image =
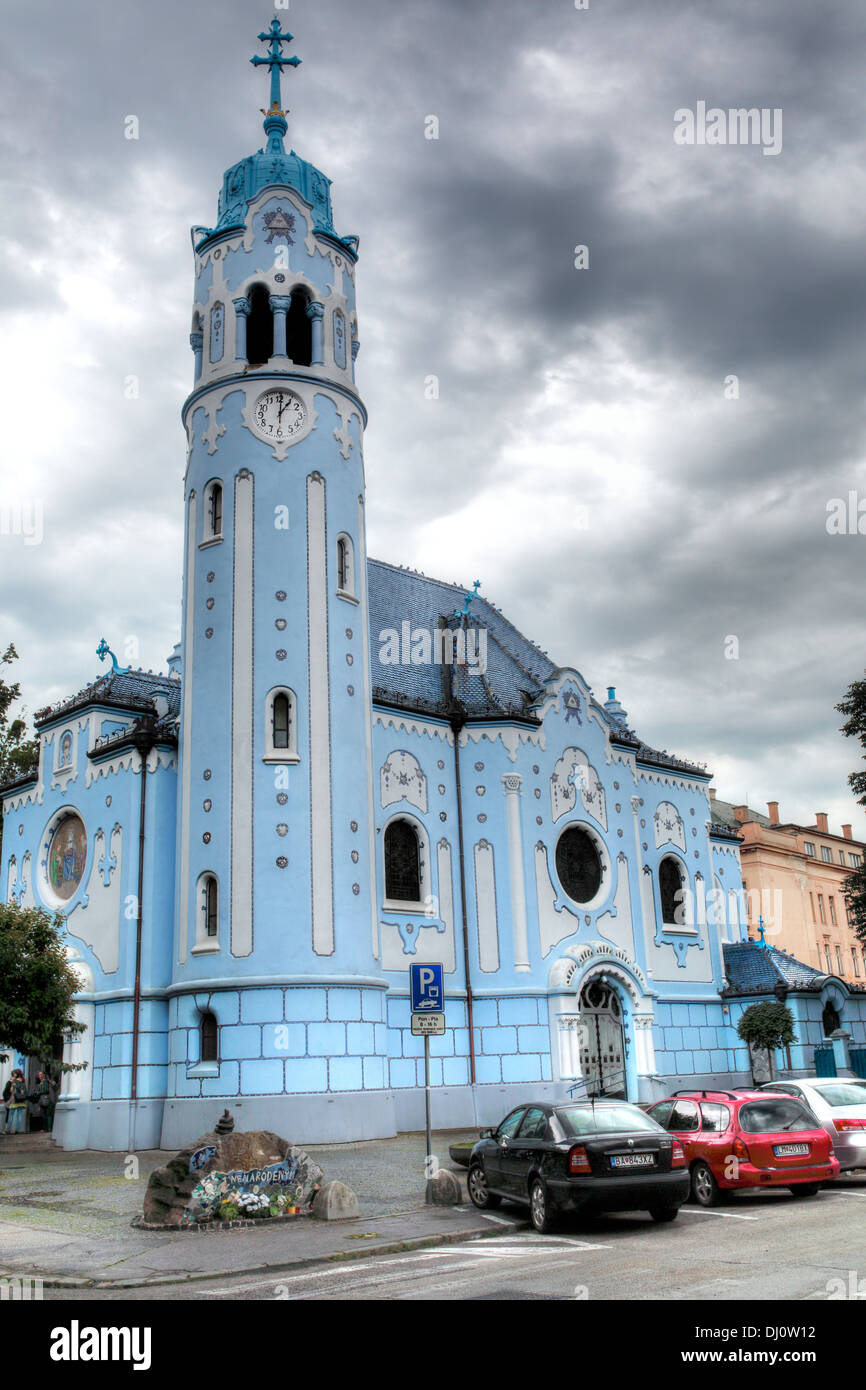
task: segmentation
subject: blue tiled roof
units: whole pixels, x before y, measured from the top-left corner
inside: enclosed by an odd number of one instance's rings
[[[37,712],[34,723],[40,727],[66,716],[77,709],[92,705],[105,705],[134,712],[153,714],[153,699],[160,695],[168,702],[167,723],[177,717],[180,709],[181,683],[177,678],[148,672],[131,670],[123,673],[110,672],[91,683],[72,697]]]
[[[771,993],[780,984],[793,991],[819,991],[828,979],[828,975],[774,947],[763,947],[757,942],[749,941],[735,944],[727,944],[723,947],[725,974],[729,983],[723,993],[727,995],[745,995]]]
[[[402,623],[433,633],[438,628],[440,617],[449,617],[464,606],[465,589],[372,559],[368,564],[368,590],[373,698],[381,703],[392,703],[430,712],[446,713],[448,690],[442,679],[451,677],[451,694],[473,715],[526,715],[542,684],[557,670],[555,664],[497,611],[485,598],[474,598],[469,609],[469,622],[472,628],[487,629],[487,672],[473,672],[471,667],[451,668],[438,664],[387,664],[380,659],[388,631],[402,635]]]

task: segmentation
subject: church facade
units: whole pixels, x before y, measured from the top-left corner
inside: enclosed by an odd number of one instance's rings
[[[446,1035],[431,1039],[434,1126],[490,1124],[526,1095],[610,1094],[648,1101],[683,1086],[749,1082],[749,1057],[735,1030],[741,1010],[772,987],[763,976],[730,982],[725,958],[745,960],[738,833],[712,820],[707,769],[649,747],[633,731],[612,689],[600,701],[575,668],[557,666],[482,596],[367,557],[363,445],[366,411],[356,383],[358,242],[334,227],[329,179],[286,147],[280,81],[287,41],[276,20],[263,38],[272,82],[266,146],[225,173],[215,227],[194,227],[193,388],[182,410],[187,450],[182,636],[164,676],[118,668],[38,716],[39,769],[3,789],[3,892],[7,900],[64,912],[85,1035],[66,1044],[65,1058],[88,1066],[65,1076],[55,1135],[68,1148],[181,1147],[229,1103],[244,1128],[267,1128],[307,1142],[378,1137],[423,1126],[423,1040],[411,1036],[407,970],[412,961],[441,961],[446,979]],[[831,991],[844,1026],[865,1042],[863,999],[840,981],[811,972],[810,1005]],[[811,1070],[807,1029],[793,1065]]]

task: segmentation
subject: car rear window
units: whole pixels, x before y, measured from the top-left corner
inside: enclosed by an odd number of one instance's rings
[[[704,1132],[724,1132],[730,1124],[730,1111],[726,1105],[714,1102],[702,1102],[700,1106]]]
[[[662,1129],[651,1117],[636,1107],[628,1105],[598,1107],[584,1106],[564,1107],[557,1112],[568,1133],[578,1136],[644,1130],[656,1133]]]
[[[744,1132],[757,1134],[778,1132],[784,1130],[811,1130],[817,1127],[815,1119],[803,1105],[794,1099],[769,1099],[756,1100],[743,1105],[739,1112],[739,1124]]]
[[[841,1108],[856,1105],[866,1106],[866,1086],[848,1082],[834,1082],[823,1084],[814,1084],[814,1088],[825,1101],[833,1108]]]

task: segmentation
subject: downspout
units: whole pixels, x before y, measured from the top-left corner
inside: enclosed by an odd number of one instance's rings
[[[147,779],[147,758],[155,743],[153,720],[149,715],[135,725],[134,740],[141,762],[139,840],[135,969],[133,1015],[131,1085],[128,1153],[135,1153],[139,1036],[139,1020],[141,996],[141,967],[142,945],[145,838]]]
[[[476,1073],[473,1016],[473,999],[470,975],[470,960],[468,936],[467,903],[462,798],[459,752],[459,735],[466,723],[465,713],[453,714],[450,723],[454,738],[454,755],[457,810],[457,823],[463,947],[463,951],[469,1037],[470,1084],[474,1087],[476,1083]]]

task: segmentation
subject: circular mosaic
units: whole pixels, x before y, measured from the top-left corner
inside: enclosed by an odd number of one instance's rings
[[[444,769],[445,764],[443,760],[439,760],[437,764],[438,768],[440,769]]]
[[[75,894],[82,880],[87,860],[87,838],[84,824],[78,815],[72,814],[63,818],[53,832],[48,846],[45,868],[47,880],[51,890],[57,899],[67,902]]]
[[[203,779],[207,781],[211,779],[212,775],[212,772],[210,768],[204,770],[203,775]]]
[[[213,597],[209,597],[206,602],[206,607],[209,611],[213,609],[215,604],[215,600]]]
[[[287,626],[287,620],[280,618],[275,621],[275,627],[280,631],[284,631]]]
[[[543,823],[542,818],[541,816],[537,816],[536,818],[536,822],[539,826]]]
[[[287,804],[288,798],[288,794],[284,792],[277,793],[277,803],[281,805]]]
[[[537,765],[533,765],[532,768],[532,772],[537,775],[539,771],[539,766]]]
[[[206,578],[208,583],[214,582],[215,578],[215,572],[212,571],[207,574]]]
[[[281,869],[287,868],[288,863],[288,859],[284,856],[279,856],[276,860],[276,865]]]
[[[487,818],[486,814],[481,813],[477,817],[478,821],[482,823],[486,822]]]
[[[274,278],[276,283],[284,283],[286,278],[285,274],[281,272],[275,274]]]
[[[286,600],[287,596],[286,591],[281,590],[276,592],[275,596],[278,602],[283,602]]]
[[[351,852],[351,858],[353,863],[357,864],[359,861],[359,853],[356,849]]]
[[[446,791],[446,788],[444,784],[439,784],[438,791],[440,795],[444,795]]]
[[[478,796],[484,796],[486,792],[486,788],[483,786],[477,786],[475,790]]]
[[[278,649],[275,654],[277,660],[282,661],[287,660],[287,651],[284,649]]]
[[[350,824],[351,831],[354,833],[357,833],[358,827],[358,823],[353,820]]]
[[[619,784],[616,780],[613,785],[615,790],[619,790]]]
[[[541,795],[541,790],[538,788],[534,788],[534,795],[536,799],[540,799]]]
[[[360,891],[360,885],[356,883],[352,885],[353,894],[359,895]]]
[[[485,768],[483,762],[476,762],[474,766],[476,771],[481,771]]]
[[[350,653],[346,653],[346,663],[350,666],[352,666],[354,661],[354,656]]]
[[[210,627],[205,630],[205,636],[209,639],[213,637],[214,632],[213,628]]]
[[[284,823],[279,823],[276,827],[277,834],[282,837],[285,837],[287,834],[289,829],[288,825]]]
[[[445,821],[447,820],[447,814],[444,812],[440,812],[440,820],[444,822]]]
[[[205,832],[202,837],[202,839],[205,844],[210,844],[212,837],[210,832]]]
[[[24,829],[23,823],[20,823],[18,829],[19,836],[23,835]],[[106,805],[110,804],[110,798],[106,798]]]
[[[348,640],[353,640],[353,630],[348,627],[345,631],[345,635]]]
[[[212,802],[210,799],[206,799],[203,803],[203,808],[206,813],[210,812],[212,808]]]
[[[347,692],[350,696],[354,696],[355,691],[354,686],[350,685],[347,688]]]

